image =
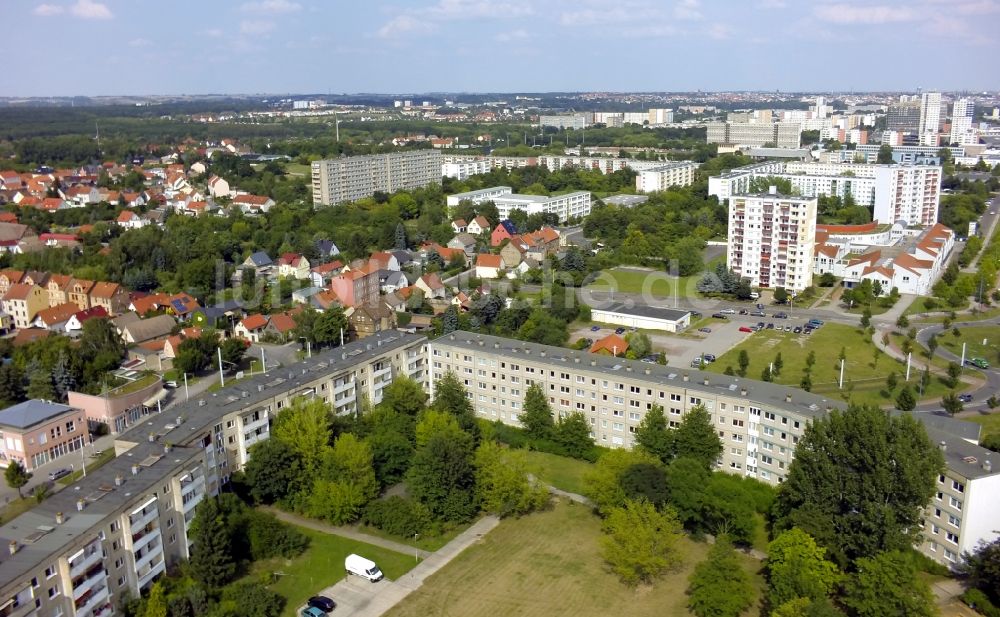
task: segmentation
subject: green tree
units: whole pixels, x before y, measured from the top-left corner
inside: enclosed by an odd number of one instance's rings
[[[789,295],[786,289],[782,287],[779,287],[774,290],[773,297],[775,303],[779,304],[783,304],[787,302]]]
[[[870,309],[866,307],[863,312],[860,321],[860,325],[864,328],[868,328],[871,324],[871,320],[872,314]]]
[[[239,366],[243,359],[248,347],[244,341],[238,338],[228,338],[223,341],[220,346],[223,362],[231,366]]]
[[[559,346],[563,345],[569,336],[566,323],[557,317],[542,309],[535,309],[530,314],[527,319],[520,327],[517,332],[517,337],[520,339],[541,344]]]
[[[623,449],[612,449],[603,453],[589,472],[584,476],[585,490],[585,495],[593,501],[598,512],[605,516],[614,508],[623,507],[628,497],[624,488],[622,480],[626,472],[634,466],[645,464],[658,464],[658,459],[642,449],[627,450]]]
[[[693,530],[699,529],[703,526],[704,518],[706,488],[712,477],[712,473],[704,467],[701,461],[687,457],[681,457],[673,460],[666,468],[666,478],[669,489],[669,502],[675,509],[680,520],[686,529]]]
[[[338,345],[341,339],[341,335],[347,332],[348,328],[348,320],[344,313],[343,308],[339,306],[332,306],[317,314],[313,328],[314,343],[323,346],[327,345],[334,347]]]
[[[281,501],[295,493],[300,486],[302,470],[301,457],[293,448],[280,439],[268,439],[250,446],[250,458],[244,469],[245,479],[250,488],[250,493],[256,503],[270,504]]]
[[[43,368],[39,368],[32,372],[26,394],[29,399],[54,400],[56,395],[51,373]]]
[[[286,601],[284,597],[253,581],[241,581],[224,589],[219,602],[211,617],[278,617],[281,613]]]
[[[449,371],[435,383],[434,396],[432,407],[437,410],[446,412],[455,416],[461,428],[477,439],[479,430],[476,420],[472,403],[467,396],[464,385],[454,373]]]
[[[612,508],[603,524],[604,535],[601,539],[602,553],[605,560],[622,581],[632,586],[642,582],[650,582],[663,573],[679,564],[680,556],[677,545],[682,535],[681,527],[673,511],[669,507],[660,512],[646,500],[627,500],[623,506]]]
[[[523,410],[517,417],[529,435],[539,438],[551,437],[554,429],[553,415],[547,398],[540,384],[536,382],[531,384],[525,392]]]
[[[652,344],[648,335],[641,332],[636,332],[626,335],[625,339],[629,345],[629,351],[634,353],[635,357],[640,359],[650,354],[652,350]]]
[[[815,352],[814,350],[810,350],[806,358],[805,362],[807,371],[811,371],[811,370],[815,363],[816,359]]]
[[[675,440],[677,457],[688,457],[702,462],[706,469],[713,469],[717,460],[722,453],[723,447],[717,432],[712,423],[710,415],[704,405],[696,405],[685,414],[674,436]]]
[[[763,368],[761,374],[761,381],[767,382],[771,382],[774,380],[774,376],[770,366],[768,365]]]
[[[963,403],[954,392],[950,392],[942,397],[942,407],[948,414],[953,416],[957,413],[961,412],[963,408]]]
[[[813,386],[811,379],[810,373],[805,373],[800,381],[800,388],[806,392],[810,392]]]
[[[783,367],[783,361],[782,357],[781,352],[778,352],[775,357],[772,363],[773,369],[773,375],[779,375]]]
[[[882,144],[878,150],[876,162],[879,164],[893,164],[893,150],[892,146],[886,144]]]
[[[785,482],[781,485],[775,507],[775,529],[782,530],[797,526],[832,551],[830,556],[842,567],[852,563],[859,557],[883,551],[910,547],[917,536],[924,506],[934,493],[936,477],[944,467],[942,455],[929,439],[922,425],[910,415],[893,416],[873,406],[852,406],[846,411],[833,410],[829,415],[815,419],[808,425],[798,445]]]
[[[418,448],[406,477],[406,483],[413,497],[425,505],[436,519],[448,521],[467,521],[475,512],[474,494],[475,470],[473,463],[473,439],[464,432],[457,436],[439,434],[432,436],[426,444]]]
[[[376,409],[371,418],[373,425],[366,438],[372,450],[373,460],[376,476],[383,487],[391,486],[402,480],[414,454],[414,423],[412,418],[390,410]]]
[[[459,329],[459,321],[457,307],[454,305],[450,305],[445,311],[442,317],[442,334],[449,334]]]
[[[689,580],[688,594],[689,598],[688,606],[697,617],[738,617],[753,604],[755,593],[749,575],[743,567],[741,561],[732,544],[725,536],[720,536],[710,550],[707,559],[696,567]]]
[[[674,456],[675,445],[673,431],[670,429],[662,406],[654,404],[646,413],[637,428],[635,436],[636,444],[643,450],[657,458],[664,463],[668,463]]]
[[[957,386],[962,370],[961,366],[956,362],[950,362],[947,368],[948,378],[948,385],[953,388]]]
[[[443,411],[438,411],[434,409],[427,409],[421,416],[415,427],[415,444],[420,447],[426,444],[433,437],[437,435],[442,435],[450,437],[460,438],[462,431],[455,416]]]
[[[738,372],[739,376],[744,377],[746,376],[746,373],[750,363],[749,355],[745,349],[741,349],[738,355],[738,364],[739,368]]]
[[[231,581],[236,573],[236,565],[232,552],[229,530],[217,498],[206,498],[197,506],[189,535],[192,542],[191,554],[189,564],[191,576],[197,581],[210,589],[216,589]]]
[[[856,570],[845,587],[842,603],[857,617],[883,617],[887,615],[905,615],[909,617],[934,617],[939,614],[934,596],[926,580],[920,577],[912,559],[901,551],[895,550],[857,559]]]
[[[383,390],[383,398],[377,407],[390,410],[402,415],[414,418],[425,408],[428,398],[421,385],[405,375],[394,377],[392,383]]]
[[[896,398],[895,405],[898,410],[903,411],[912,411],[916,406],[916,399],[912,391],[908,385],[905,385],[900,391]]]
[[[329,409],[323,399],[308,399],[299,398],[277,416],[271,429],[271,438],[280,440],[293,450],[300,458],[304,475],[311,480],[319,470],[322,463],[324,452],[328,449],[332,434]]]
[[[1000,539],[987,543],[983,542],[973,552],[964,554],[960,571],[967,576],[969,585],[984,592],[994,604],[1000,605]]]
[[[561,445],[568,455],[577,458],[583,458],[593,447],[593,440],[591,436],[589,423],[581,412],[573,412],[561,418],[556,424],[554,432],[554,440]]]
[[[937,334],[932,334],[927,342],[927,347],[929,352],[929,356],[933,356],[939,344],[937,337]]]
[[[369,445],[350,433],[344,433],[337,438],[332,449],[327,448],[324,454],[323,469],[320,475],[315,481],[310,494],[308,508],[311,515],[323,518],[336,525],[341,525],[356,521],[360,516],[365,505],[377,496],[379,487],[374,470],[372,451]]]
[[[163,580],[157,580],[152,586],[148,597],[146,601],[142,617],[167,617],[168,611],[167,600]]]
[[[8,486],[17,490],[19,498],[23,498],[22,489],[30,480],[34,475],[28,472],[20,461],[15,459],[9,463],[5,470],[5,479]]]
[[[529,479],[527,459],[524,450],[511,450],[487,439],[477,448],[475,456],[475,482],[477,499],[482,509],[501,517],[523,514],[543,507],[550,500],[547,488]]]
[[[809,534],[797,528],[793,528],[778,535],[768,546],[764,572],[768,580],[767,605],[773,607],[778,607],[795,598],[806,598],[810,600],[824,599],[832,593],[841,578],[836,565],[825,558],[826,552]]]

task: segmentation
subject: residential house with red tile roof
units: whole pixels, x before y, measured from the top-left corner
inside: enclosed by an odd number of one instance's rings
[[[48,308],[47,295],[43,288],[31,285],[17,283],[10,286],[0,302],[4,311],[11,316],[15,327],[19,329],[28,328],[40,310]]]
[[[54,307],[68,302],[68,296],[69,288],[72,278],[70,275],[56,274],[50,274],[45,286],[48,296],[49,306]]]
[[[443,283],[437,273],[424,274],[415,282],[414,286],[422,290],[426,299],[444,298],[446,295],[446,289]]]
[[[620,356],[624,356],[628,349],[629,345],[623,338],[615,334],[611,334],[594,342],[589,350],[592,353],[596,353],[604,355]]]
[[[287,340],[292,334],[296,326],[295,318],[288,312],[275,314],[270,316],[267,326],[265,330],[266,335],[271,335],[283,340]]]
[[[401,267],[396,257],[391,252],[376,252],[371,255],[369,259],[369,263],[381,270],[400,271]]]
[[[460,218],[453,220],[451,224],[453,230],[455,234],[462,233],[466,233],[468,225],[467,220]]]
[[[266,213],[274,206],[275,202],[270,198],[266,196],[248,194],[244,193],[234,197],[232,201],[233,205],[237,207],[245,214],[252,215]]]
[[[117,315],[127,310],[129,303],[129,298],[127,290],[118,283],[108,282],[96,282],[92,288],[90,295],[90,306],[95,307],[100,306],[110,315]]]
[[[68,288],[67,293],[67,301],[78,306],[80,310],[85,310],[91,307],[90,295],[95,285],[94,281],[82,279],[73,279]]]
[[[139,229],[152,223],[149,220],[141,216],[137,213],[129,210],[123,210],[115,220],[116,224],[126,229]]]
[[[39,310],[30,324],[31,327],[41,328],[59,332],[65,332],[65,325],[78,311],[78,307],[74,304],[70,303],[66,303],[58,306],[46,308]]]
[[[253,314],[247,316],[238,323],[234,329],[234,336],[236,336],[255,343],[260,342],[261,338],[265,333],[268,322],[268,317],[261,314]]]
[[[277,262],[278,266],[278,277],[293,278],[300,280],[304,280],[310,278],[310,264],[307,258],[303,255],[295,253],[285,253],[279,257]]]
[[[475,270],[475,277],[483,279],[494,279],[499,278],[504,267],[504,263],[500,255],[484,253],[476,255]]]
[[[477,236],[484,232],[488,232],[491,228],[491,224],[488,219],[481,215],[477,215],[471,222],[469,222],[467,227],[464,231],[472,235]]]
[[[64,327],[66,333],[81,331],[85,322],[94,319],[106,318],[110,317],[103,306],[95,306],[86,310],[76,312],[66,323]]]
[[[312,267],[310,273],[311,282],[314,286],[321,287],[327,287],[331,279],[339,274],[343,269],[343,262],[336,260],[331,262]]]

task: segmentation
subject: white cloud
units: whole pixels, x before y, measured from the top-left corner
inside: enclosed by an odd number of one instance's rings
[[[730,38],[733,31],[731,27],[725,24],[717,23],[711,26],[708,31],[709,37],[716,40],[725,40]]]
[[[70,12],[75,16],[84,19],[109,19],[113,18],[112,12],[105,4],[91,0],[79,0],[70,7]]]
[[[36,15],[45,17],[58,15],[64,13],[64,8],[58,5],[43,4],[36,6],[33,12]]]
[[[820,20],[836,24],[847,25],[872,25],[903,22],[915,20],[919,17],[909,6],[870,5],[830,4],[816,7],[815,14]]]
[[[224,33],[222,29],[217,28],[214,28],[203,31],[205,35],[214,38],[219,38],[223,37]]]
[[[511,31],[498,33],[493,37],[495,41],[502,42],[510,42],[527,39],[529,34],[523,29],[518,29]]]
[[[419,34],[425,34],[433,32],[436,28],[433,24],[427,21],[408,14],[403,14],[395,17],[380,28],[377,32],[377,36],[381,38],[394,38],[402,35],[414,33]]]
[[[700,10],[700,0],[680,0],[674,7],[673,12],[674,18],[680,20],[686,20],[690,21],[701,20],[703,16]]]
[[[128,41],[128,46],[137,48],[142,47],[147,47],[152,45],[152,42],[150,40],[143,38],[136,38]]]
[[[249,12],[274,14],[298,12],[302,9],[301,4],[287,0],[261,0],[243,4],[240,8],[244,11]]]
[[[484,0],[437,0],[435,4],[415,9],[408,9],[390,19],[375,33],[382,38],[390,38],[409,33],[428,33],[437,30],[437,23],[449,21],[487,19],[517,18],[532,15],[534,11],[531,5],[523,0],[498,1]]]
[[[274,25],[272,22],[259,20],[244,20],[240,22],[240,31],[242,34],[257,35],[261,35],[270,32],[274,29]]]

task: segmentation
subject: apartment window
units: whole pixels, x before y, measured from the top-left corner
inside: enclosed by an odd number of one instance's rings
[[[955,509],[961,511],[962,509],[962,501],[954,497],[949,497],[949,501],[951,506]]]
[[[958,535],[950,532],[946,532],[946,539],[950,542],[957,545],[958,543]]]
[[[945,481],[945,475],[943,474],[939,474],[938,481],[938,482],[943,484]]]
[[[959,518],[953,515],[949,515],[948,517],[949,521],[949,524],[955,527],[960,527],[961,522]]]
[[[692,405],[697,405],[701,404],[701,399],[697,397],[689,397],[689,403]]]
[[[115,560],[114,565],[115,568],[121,568],[124,564],[124,558],[119,558]]]
[[[125,576],[121,576],[118,580],[118,585],[120,586],[124,586],[126,583],[126,578]]]
[[[53,598],[59,595],[59,592],[57,587],[50,587],[48,590],[48,596],[49,598]]]
[[[671,401],[675,401],[678,402],[682,400],[681,396],[682,395],[678,394],[671,393],[670,398]]]
[[[957,559],[957,554],[950,550],[946,549],[945,549],[944,553],[946,559],[954,563]]]
[[[51,578],[56,575],[56,568],[54,565],[47,567],[45,571],[45,575],[47,579]]]
[[[964,493],[964,484],[957,481],[953,481],[952,484],[953,489],[961,493]]]

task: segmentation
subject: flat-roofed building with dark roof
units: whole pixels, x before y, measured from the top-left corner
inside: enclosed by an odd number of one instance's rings
[[[662,308],[644,305],[629,306],[619,303],[603,308],[591,308],[591,321],[602,323],[651,330],[661,330],[669,332],[677,332],[686,328],[690,325],[690,312],[685,310]],[[652,271],[649,276],[657,276]]]
[[[85,413],[80,409],[44,400],[28,400],[0,411],[0,465],[6,467],[13,461],[19,461],[28,471],[43,464],[79,450],[89,441],[89,430]]]

